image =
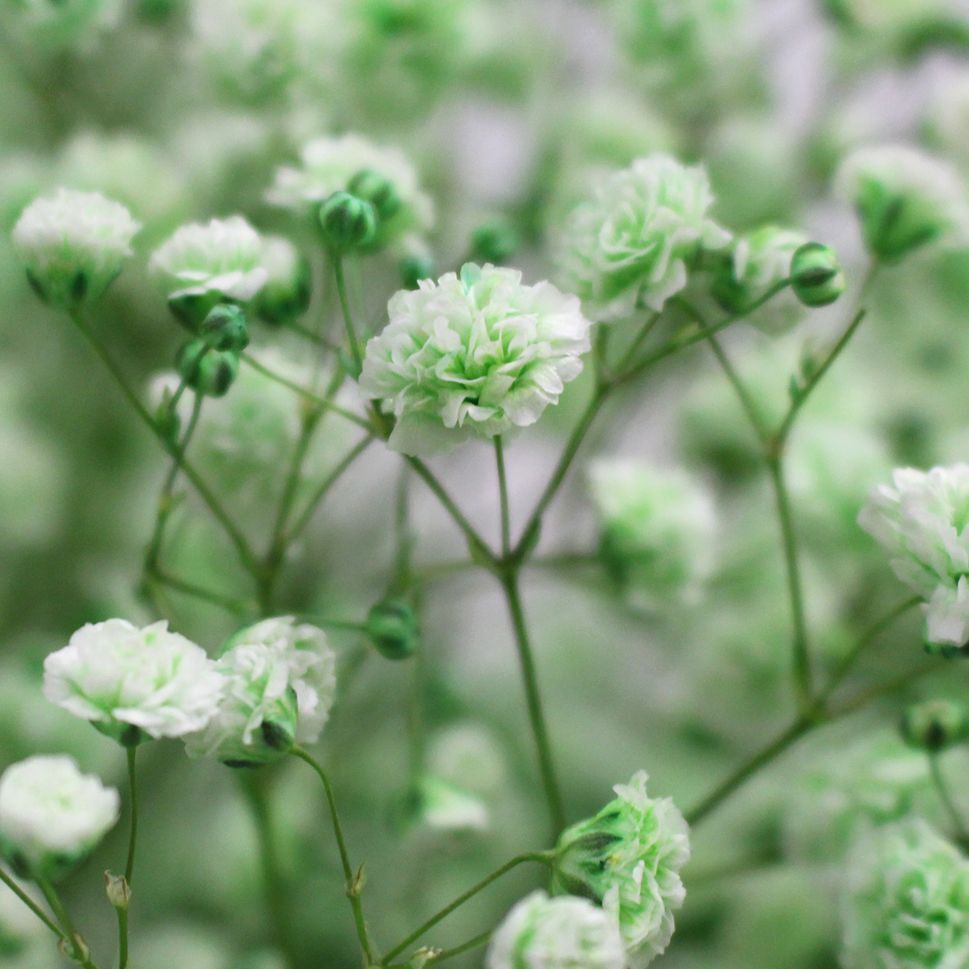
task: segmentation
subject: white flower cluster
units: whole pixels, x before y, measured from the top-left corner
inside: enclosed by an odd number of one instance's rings
[[[686,286],[690,267],[702,250],[718,250],[729,242],[730,234],[708,216],[714,199],[705,170],[699,166],[686,167],[668,155],[658,154],[636,160],[632,165],[603,179],[593,199],[579,205],[567,220],[557,256],[565,284],[579,295],[596,320],[609,321],[627,317],[641,304],[660,312],[667,300]]]
[[[436,281],[422,280],[418,290],[395,293],[388,305],[390,322],[380,334],[368,342],[360,384],[362,389],[398,418],[389,445],[406,454],[425,454],[445,449],[472,434],[489,438],[536,422],[547,405],[556,403],[566,384],[582,370],[581,354],[588,350],[590,322],[583,317],[577,298],[565,295],[546,281],[533,286],[524,285],[518,270],[466,264],[459,275],[450,272]]]
[[[13,230],[12,237],[15,249],[24,263],[31,283],[44,299],[57,306],[70,307],[99,296],[120,272],[125,261],[132,254],[131,241],[141,227],[124,206],[96,192],[82,192],[61,187],[51,195],[36,199],[23,211]]]
[[[74,760],[66,755],[32,757],[8,767],[0,778],[0,851],[19,873],[29,877],[58,878],[83,858],[118,820],[120,800],[116,789],[104,787],[97,777],[81,774]]]
[[[624,951],[617,925],[613,917],[586,899],[572,896],[549,897],[544,891],[536,891],[524,898],[512,908],[494,935],[489,948],[486,961],[487,969],[605,969],[624,969]]]
[[[926,600],[927,634],[929,643],[958,648],[969,643],[969,510],[969,464],[957,464],[949,467],[936,467],[927,472],[907,468],[894,471],[892,485],[882,485],[874,490],[859,516],[859,524],[883,546],[891,557],[890,562],[898,578]]]

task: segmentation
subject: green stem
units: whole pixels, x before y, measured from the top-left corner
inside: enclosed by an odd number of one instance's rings
[[[512,623],[526,697],[529,720],[538,757],[541,777],[552,825],[553,841],[565,825],[565,814],[560,790],[557,779],[538,681],[538,677],[521,600],[517,567],[507,568],[501,578],[501,582]]]
[[[90,957],[90,953],[86,943],[77,931],[67,910],[55,889],[47,879],[41,876],[36,876],[35,881],[44,896],[61,927],[64,940],[70,943],[73,958],[85,969],[98,969]]]
[[[141,419],[166,450],[170,451],[171,447],[163,432],[129,384],[124,375],[94,330],[90,328],[79,313],[73,312],[68,315],[100,358],[127,400]],[[212,491],[189,462],[182,460],[182,471],[223,528],[236,550],[243,564],[254,576],[258,574],[259,565],[244,536],[229,516]]]
[[[501,542],[502,556],[507,558],[510,552],[510,513],[507,480],[502,437],[498,435],[493,438],[499,490],[499,496],[501,527]]]
[[[60,938],[64,938],[63,934],[57,926],[30,897],[4,870],[0,867],[0,882],[4,883],[37,918],[51,931]]]
[[[334,254],[332,258],[335,280],[347,337],[356,368],[355,376],[358,380],[363,367],[363,359],[349,305],[342,256]]]
[[[423,923],[389,951],[384,958],[384,964],[388,963],[416,942],[432,928],[479,893],[509,872],[523,864],[535,862],[551,866],[551,854],[547,852],[528,852],[516,856],[485,877]]]
[[[355,873],[351,863],[337,808],[331,781],[322,766],[306,751],[299,747],[293,747],[291,754],[309,765],[322,782],[330,814],[344,876],[346,893],[350,902],[360,946],[369,966],[377,962],[375,951],[370,939],[360,896],[362,888],[362,868]]]
[[[150,576],[158,582],[184,594],[211,603],[237,616],[244,615],[251,610],[251,605],[246,602],[187,581],[172,575],[157,567],[151,570]]]
[[[793,630],[793,676],[798,702],[803,712],[810,707],[812,694],[812,678],[808,632],[805,611],[796,535],[781,457],[772,455],[767,462],[781,533]]]
[[[130,805],[130,825],[127,858],[125,870],[125,878],[129,887],[131,886],[135,860],[138,819],[138,809],[136,775],[136,747],[127,747],[126,752]]]
[[[965,846],[969,842],[969,831],[963,818],[955,803],[941,768],[940,759],[938,752],[931,752],[927,754],[931,778],[939,799],[950,818],[959,841]]]

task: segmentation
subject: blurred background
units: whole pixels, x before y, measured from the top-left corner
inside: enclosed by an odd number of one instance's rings
[[[354,131],[407,152],[436,205],[432,255],[441,272],[458,266],[482,224],[509,237],[509,259],[532,281],[555,277],[550,252],[565,215],[601,174],[659,149],[707,166],[717,198],[715,217],[736,232],[778,222],[837,248],[856,285],[863,256],[852,213],[831,196],[831,173],[846,150],[874,139],[922,143],[969,175],[969,6],[949,0],[0,0],[0,767],[34,753],[67,751],[113,784],[123,784],[123,752],[41,698],[40,663],[82,623],[112,616],[153,620],[137,589],[166,462],[70,323],[35,299],[12,252],[8,232],[29,200],[59,185],[98,190],[125,203],[143,224],[130,265],[95,311],[96,326],[147,399],[185,338],[146,267],[148,254],[183,222],[237,213],[315,253],[313,235],[263,198],[273,172],[314,135]],[[684,352],[609,403],[547,520],[524,590],[570,821],[594,810],[639,767],[650,771],[652,790],[689,806],[785,722],[790,710],[788,605],[776,525],[749,426],[703,346]],[[431,567],[421,593],[421,661],[387,662],[353,631],[331,633],[341,661],[339,700],[318,752],[333,774],[354,859],[367,862],[366,908],[378,940],[388,945],[513,853],[542,846],[546,826],[510,631],[494,579],[465,567],[466,545],[418,480],[409,487],[417,563]],[[969,253],[918,259],[880,277],[863,330],[806,408],[791,445],[790,477],[803,551],[809,617],[821,663],[834,666],[863,628],[907,595],[855,518],[867,492],[895,467],[967,460]],[[697,831],[676,938],[661,964],[672,969],[825,969],[836,963],[835,877],[857,818],[912,808],[938,816],[921,760],[896,740],[895,721],[909,698],[964,695],[968,677],[959,663],[806,740]],[[136,969],[273,969],[284,966],[266,919],[257,833],[232,770],[186,759],[179,745],[153,744],[142,752],[144,805],[131,939]],[[284,569],[279,611],[359,621],[388,588],[400,460],[373,446],[334,490]],[[317,780],[296,763],[267,768],[296,968],[359,964],[336,855]],[[683,544],[677,575],[616,576],[600,562],[601,527],[590,487],[589,460],[626,456],[685,473],[716,509],[709,528]],[[296,399],[249,371],[204,420],[192,454],[254,542],[266,542],[299,411]],[[844,307],[802,318],[752,320],[731,330],[727,343],[765,414],[778,418],[800,359],[844,323]],[[590,389],[583,379],[508,449],[514,524],[522,526]],[[174,515],[165,555],[171,570],[242,596],[246,590],[230,548],[190,493]],[[474,443],[433,465],[476,525],[495,539],[499,512],[490,449]],[[122,864],[124,824],[64,888],[95,951],[111,952],[114,917],[101,892],[101,870]],[[454,945],[492,925],[539,877],[522,870],[454,915],[429,941]],[[920,618],[913,612],[891,629],[854,677],[860,688],[909,668],[921,656]],[[55,948],[0,893],[0,965],[57,966]],[[216,607],[171,592],[173,625],[214,654],[238,621]],[[350,280],[361,318],[380,328],[387,299],[400,283],[394,257],[368,259]],[[305,346],[296,333],[253,325],[253,350],[296,374]],[[317,481],[353,441],[335,419],[326,423],[308,466]],[[333,311],[318,267],[311,313]],[[423,712],[423,757],[414,765],[414,702]],[[949,776],[969,778],[965,752],[955,751]],[[480,966],[480,952],[452,962]]]

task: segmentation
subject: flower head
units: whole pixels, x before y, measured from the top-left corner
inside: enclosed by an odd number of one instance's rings
[[[615,919],[587,899],[571,896],[550,897],[543,891],[535,891],[517,903],[506,916],[493,937],[486,958],[487,969],[605,969],[623,969],[625,952]]]
[[[944,161],[913,147],[902,145],[885,145],[857,149],[843,161],[836,178],[837,191],[858,213],[866,246],[875,256],[888,261],[896,260],[927,244],[965,244],[969,230],[969,203],[963,182],[957,171]]]
[[[649,603],[668,600],[672,596],[690,598],[709,574],[714,564],[713,553],[717,521],[712,497],[699,483],[682,470],[653,468],[639,461],[611,459],[593,462],[590,472],[592,494],[601,519],[602,551],[609,569],[622,588],[633,598]]]
[[[70,307],[98,297],[119,274],[127,257],[132,254],[131,241],[141,227],[124,206],[96,192],[81,192],[60,187],[54,194],[35,199],[22,213],[13,230],[12,237],[15,248],[24,264],[31,283],[43,299],[57,306]]]
[[[397,149],[380,146],[359,135],[349,134],[338,137],[321,137],[308,142],[300,153],[300,167],[284,166],[277,169],[273,183],[266,196],[269,203],[298,211],[314,212],[334,192],[352,190],[350,186],[355,177],[365,172],[381,176],[393,189],[399,204],[393,214],[381,219],[377,227],[377,243],[400,239],[406,233],[425,233],[433,223],[433,208],[430,198],[421,190],[415,170],[407,158]]]
[[[0,852],[22,875],[58,878],[86,856],[117,821],[119,814],[119,797],[116,789],[104,787],[97,777],[82,774],[72,758],[62,755],[32,757],[8,767],[0,778]]]
[[[73,634],[67,646],[49,655],[44,663],[44,693],[47,699],[77,716],[92,722],[97,729],[127,745],[139,743],[145,737],[178,737],[198,729],[208,722],[221,694],[222,682],[202,649],[184,637],[169,630],[164,620],[140,629],[123,619],[115,619],[83,626]]]
[[[874,490],[859,516],[859,524],[875,538],[891,556],[890,562],[898,578],[927,600],[926,609],[929,643],[959,648],[969,642],[969,475],[969,465],[959,464],[947,467],[936,467],[927,472],[911,469],[897,469],[893,474],[893,486],[883,485]]]
[[[847,969],[956,969],[969,965],[969,864],[959,851],[921,820],[913,820],[878,832],[858,843],[847,869],[849,874],[843,910],[843,936],[842,965]]]
[[[422,454],[444,449],[471,435],[490,437],[535,423],[548,404],[556,403],[565,385],[582,371],[581,354],[589,348],[589,322],[583,317],[577,298],[565,295],[546,281],[533,286],[521,284],[521,272],[511,269],[466,264],[459,275],[450,272],[436,282],[422,279],[417,290],[397,292],[388,303],[389,325],[367,345],[361,381],[362,389],[398,418],[389,444],[403,453]]]
[[[558,260],[565,283],[580,296],[596,319],[609,321],[627,316],[641,303],[659,312],[668,298],[685,288],[690,265],[702,249],[720,249],[728,243],[731,235],[708,216],[714,200],[705,170],[700,166],[687,167],[667,155],[658,154],[636,160],[632,165],[603,179],[593,199],[577,206],[565,224]]]
[[[182,226],[153,253],[149,267],[164,279],[173,308],[182,310],[182,316],[187,314],[196,325],[216,303],[226,300],[246,302],[253,298],[265,283],[269,274],[263,266],[263,243],[257,231],[242,216],[233,216],[226,219],[212,219],[207,223],[193,223]]]
[[[556,883],[562,890],[596,900],[618,921],[630,969],[641,969],[666,949],[674,929],[673,911],[681,906],[686,894],[679,872],[691,856],[687,825],[676,806],[667,798],[651,799],[646,793],[647,774],[640,770],[628,784],[614,787],[617,797],[592,818],[572,826],[560,835],[555,863]]]

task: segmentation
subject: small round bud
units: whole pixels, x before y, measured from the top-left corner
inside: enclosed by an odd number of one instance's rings
[[[348,183],[347,189],[353,195],[372,204],[380,221],[389,220],[401,209],[401,200],[393,183],[378,172],[371,169],[363,169],[355,174]]]
[[[319,218],[325,240],[328,246],[339,253],[367,246],[375,237],[377,225],[377,213],[372,204],[347,192],[334,192],[320,207]]]
[[[904,712],[900,727],[903,738],[910,746],[930,752],[938,752],[965,740],[969,734],[969,709],[963,704],[954,701],[935,699],[912,705]]]
[[[256,296],[255,303],[256,312],[260,319],[271,325],[282,325],[303,315],[309,307],[311,296],[311,269],[308,260],[300,254],[289,240],[281,237],[271,236],[264,239],[263,263],[268,273],[267,282]]]
[[[809,242],[797,249],[791,261],[791,288],[802,304],[811,307],[819,307],[828,305],[834,302],[844,293],[846,286],[846,279],[837,256],[831,248],[816,242]]]
[[[389,660],[399,660],[409,658],[416,650],[419,643],[419,630],[416,617],[411,607],[401,600],[386,599],[373,606],[368,615],[366,624],[367,634],[380,654]]]
[[[435,268],[433,260],[429,256],[419,255],[411,255],[402,259],[399,264],[399,273],[403,288],[409,290],[415,290],[419,288],[419,282],[424,279],[433,279],[435,275]]]
[[[520,233],[509,221],[502,219],[494,219],[480,225],[472,231],[470,261],[497,264],[505,263],[522,245]]]
[[[244,312],[237,304],[223,303],[213,308],[204,319],[199,332],[204,343],[215,350],[240,352],[248,346],[249,342],[248,326]]]
[[[214,397],[221,397],[226,393],[238,374],[239,364],[239,357],[234,351],[213,349],[202,339],[195,339],[181,346],[176,358],[176,370],[189,386],[199,393]]]
[[[130,905],[131,891],[129,884],[124,876],[115,874],[110,871],[105,871],[104,875],[106,896],[112,907],[119,911],[127,911]]]

